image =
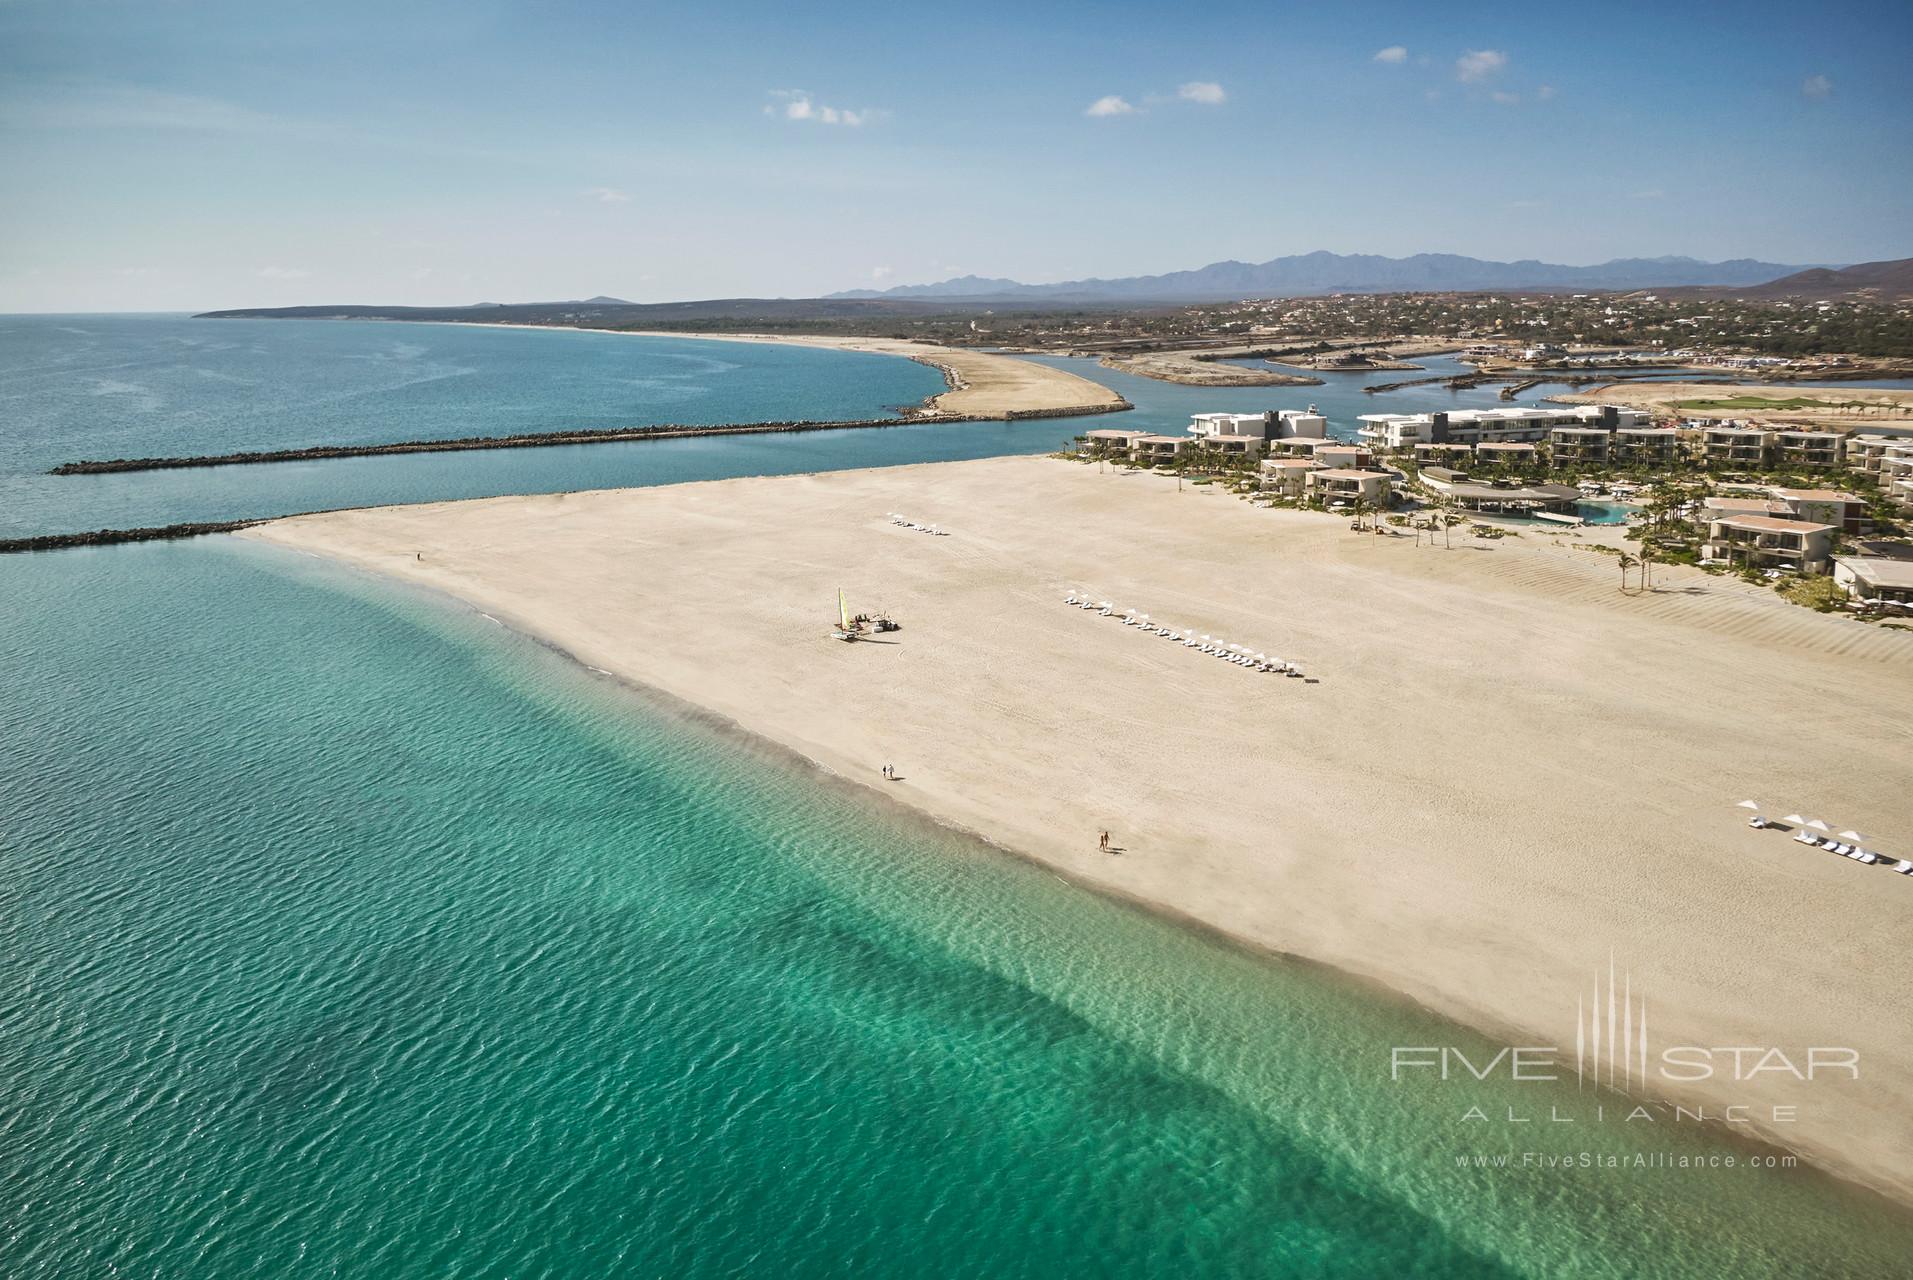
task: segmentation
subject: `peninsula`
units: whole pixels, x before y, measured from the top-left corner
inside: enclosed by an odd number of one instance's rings
[[[1744,797],[1889,835],[1913,833],[1913,803],[1895,781],[1913,771],[1911,635],[1803,610],[1740,580],[1668,565],[1650,593],[1617,593],[1612,559],[1580,548],[1615,533],[1542,531],[1448,547],[1350,533],[1346,519],[1266,509],[1163,475],[1014,457],[1010,459],[377,509],[288,518],[240,534],[335,558],[454,595],[603,669],[686,700],[924,813],[1047,863],[1063,875],[1270,948],[1339,966],[1521,1044],[1575,1044],[1578,997],[1615,952],[1653,1003],[1656,1044],[1851,1046],[1866,1064],[1863,1081],[1716,1076],[1655,1089],[1689,1106],[1746,1108],[1737,1127],[1903,1199],[1913,1199],[1913,1032],[1894,981],[1913,881],[1747,827]],[[1243,668],[1120,620],[1122,609],[1299,665],[1308,681]],[[840,588],[853,609],[885,610],[905,625],[882,644],[833,640]],[[1063,603],[1083,591],[1118,606],[1112,618]],[[927,537],[890,513],[947,533]]]

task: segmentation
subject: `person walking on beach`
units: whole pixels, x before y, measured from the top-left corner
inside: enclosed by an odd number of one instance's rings
[[[1110,852],[1110,833],[1105,830],[1100,832],[1099,839],[1099,851],[1106,853]]]

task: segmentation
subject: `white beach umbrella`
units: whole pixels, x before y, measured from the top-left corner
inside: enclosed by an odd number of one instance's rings
[[[1831,833],[1831,829],[1828,824],[1816,818],[1808,821],[1804,824],[1808,827],[1825,832]]]
[[[1760,807],[1757,802],[1752,800],[1744,800],[1738,803],[1737,807],[1752,809],[1756,810]]]
[[[1838,837],[1843,840],[1848,840],[1856,842],[1864,843],[1867,839],[1856,831],[1849,830],[1838,833]]]
[[[1789,814],[1782,821],[1791,825],[1800,825],[1805,821],[1800,814]]]

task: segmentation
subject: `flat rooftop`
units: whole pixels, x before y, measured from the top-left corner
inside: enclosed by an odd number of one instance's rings
[[[1730,527],[1765,532],[1807,533],[1825,531],[1831,531],[1831,526],[1815,523],[1767,516],[1749,515],[1727,516],[1713,522]]]
[[[1836,562],[1870,584],[1879,587],[1913,590],[1913,560],[1906,560],[1878,557],[1836,557]]]
[[[1776,497],[1787,499],[1808,501],[1855,503],[1863,503],[1865,499],[1850,493],[1825,489],[1801,489],[1777,488],[1772,491]]]

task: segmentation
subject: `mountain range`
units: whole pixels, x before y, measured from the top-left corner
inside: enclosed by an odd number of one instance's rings
[[[1913,258],[1862,263],[1844,268],[1811,268],[1757,286],[1732,291],[1731,296],[1748,299],[1865,299],[1888,301],[1913,297]]]
[[[956,299],[1072,302],[1229,301],[1259,297],[1317,295],[1335,293],[1433,292],[1515,289],[1550,290],[1624,290],[1689,286],[1742,286],[1762,284],[1804,270],[1802,266],[1741,259],[1710,263],[1683,256],[1619,259],[1591,266],[1573,266],[1535,261],[1497,262],[1450,254],[1419,254],[1404,258],[1318,251],[1255,263],[1221,261],[1197,269],[1163,274],[1030,285],[1007,279],[968,275],[932,284],[899,286],[884,290],[852,290],[829,295],[833,299]]]

